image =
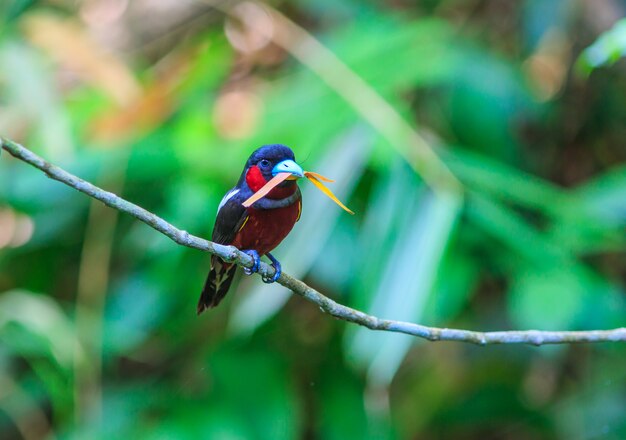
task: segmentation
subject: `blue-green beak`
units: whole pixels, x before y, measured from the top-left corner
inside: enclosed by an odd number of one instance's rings
[[[277,164],[276,164],[272,170],[272,175],[274,176],[280,173],[289,173],[293,175],[288,179],[293,179],[300,178],[304,177],[304,171],[295,161],[291,160],[285,160]]]

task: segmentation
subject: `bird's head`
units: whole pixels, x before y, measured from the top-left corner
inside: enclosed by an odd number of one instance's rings
[[[355,214],[342,203],[321,181],[332,182],[334,181],[314,172],[305,171],[296,163],[293,151],[289,148],[281,144],[265,145],[253,152],[247,162],[238,185],[242,185],[244,181],[254,194],[241,204],[245,207],[250,207],[258,200],[264,197],[273,198],[281,198],[290,195],[297,189],[295,180],[305,177],[343,209],[352,214]]]
[[[273,178],[280,173],[290,173],[288,179],[281,183],[280,186],[290,186],[295,184],[294,180],[304,177],[304,171],[295,161],[295,157],[293,152],[289,147],[279,144],[265,145],[253,152],[247,162],[242,176],[252,191],[257,191]]]

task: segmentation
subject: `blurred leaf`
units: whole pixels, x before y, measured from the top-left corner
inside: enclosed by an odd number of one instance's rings
[[[230,408],[225,408],[217,403],[208,408],[200,408],[189,405],[174,411],[171,418],[160,424],[158,428],[145,438],[157,440],[168,440],[174,438],[185,439],[198,438],[232,440],[246,440],[252,438],[261,438],[249,427],[247,417],[234,411]],[[144,432],[138,430],[137,435],[144,437]],[[296,438],[279,436],[276,438]]]
[[[99,141],[111,143],[116,141],[128,139],[151,131],[169,117],[176,107],[175,92],[180,85],[189,67],[191,53],[181,54],[159,73],[153,82],[144,88],[126,96],[122,106],[115,106],[93,121],[87,133]]]
[[[623,229],[626,224],[626,170],[622,167],[610,170],[591,181],[573,190],[566,203],[555,205],[558,210],[555,223],[548,229],[554,241],[580,254],[618,251],[623,248],[626,243],[626,236]]]
[[[516,328],[523,329],[556,330],[572,329],[572,325],[584,306],[584,292],[587,288],[580,277],[576,277],[573,273],[565,270],[551,270],[547,270],[521,274],[515,281],[508,298],[510,314],[514,320]]]
[[[357,242],[359,246],[356,264],[359,268],[359,277],[355,279],[351,294],[351,305],[362,310],[368,308],[375,298],[376,290],[371,286],[379,286],[383,273],[381,266],[381,256],[390,255],[397,238],[397,231],[402,225],[405,216],[394,215],[402,208],[406,207],[405,194],[415,194],[423,188],[417,184],[415,175],[401,159],[394,157],[389,167],[375,182],[367,203],[368,209],[364,213],[364,219]]]
[[[491,155],[508,163],[517,163],[521,146],[512,124],[534,119],[539,108],[519,72],[508,62],[478,48],[469,47],[463,53],[464,57],[449,88],[446,92],[447,98],[443,103],[453,134],[461,144],[481,152]]]
[[[468,214],[471,220],[475,222],[482,228],[500,240],[519,254],[538,264],[554,264],[561,263],[569,258],[569,254],[566,249],[561,248],[533,226],[520,215],[496,202],[476,193],[472,193],[468,199]]]
[[[167,310],[167,302],[162,299],[163,294],[161,286],[151,283],[142,274],[138,274],[126,280],[122,284],[113,288],[114,293],[108,302],[105,315],[104,350],[114,353],[132,353],[137,346],[145,341],[164,318]]]
[[[452,244],[447,250],[438,269],[437,280],[433,292],[429,297],[424,313],[424,324],[442,325],[454,318],[467,306],[480,275],[480,264],[470,255],[465,255],[460,246]]]
[[[380,256],[382,264],[380,269],[383,274],[371,303],[365,310],[369,313],[382,318],[406,321],[419,322],[423,313],[423,309],[431,291],[442,255],[455,224],[460,207],[460,200],[453,197],[425,193],[411,200],[409,205],[404,205],[401,226],[394,231],[394,245],[390,253]],[[368,377],[373,384],[386,386],[390,383],[414,339],[405,335],[381,332],[376,332],[360,327],[354,330],[353,335],[348,341],[349,353],[357,363],[368,370]]]
[[[367,439],[367,428],[368,420],[363,400],[364,388],[352,376],[335,370],[333,375],[328,374],[325,381],[321,383],[320,398],[319,406],[321,410],[318,437],[330,440],[339,440],[351,438]]]
[[[54,161],[72,156],[74,147],[68,115],[64,109],[57,89],[51,79],[51,73],[43,61],[33,49],[21,42],[9,40],[0,45],[0,63],[3,67],[0,77],[5,85],[2,90],[6,93],[6,105],[10,105],[12,114],[16,114],[15,119],[11,124],[6,126],[0,122],[0,131],[10,135],[14,134],[19,120],[22,126],[34,125],[29,141],[43,150],[48,159]],[[19,74],[7,75],[7,72],[19,72]]]
[[[538,46],[548,33],[553,32],[557,29],[562,31],[568,28],[575,16],[577,5],[568,0],[524,0],[522,8],[522,15],[523,19],[522,28],[524,31],[525,42],[528,49],[533,50]]]
[[[613,28],[600,35],[594,43],[583,51],[577,61],[577,66],[583,73],[588,74],[592,72],[596,68],[612,64],[626,55],[626,19],[622,19],[615,24]]]
[[[597,226],[621,227],[626,225],[626,167],[622,166],[610,170],[584,185],[577,188],[573,195],[576,203],[568,213],[571,217],[584,215],[592,217],[595,222],[603,222]]]
[[[23,291],[9,291],[0,295],[0,329],[5,329],[11,324],[16,324],[23,330],[37,338],[29,340],[32,344],[24,344],[19,340],[11,341],[26,352],[49,356],[54,359],[57,364],[68,372],[72,366],[75,347],[75,342],[73,326],[66,315],[53,300],[47,297]]]
[[[33,438],[43,438],[50,429],[49,423],[37,400],[23,387],[15,380],[9,376],[4,374],[0,371],[0,405],[0,414],[4,413],[11,418],[13,423],[20,433],[26,439]],[[0,418],[0,429],[3,424]]]
[[[4,20],[8,22],[13,20],[21,14],[29,7],[35,3],[35,0],[6,0],[0,7],[0,15],[3,16]]]
[[[330,294],[337,294],[339,301],[346,301],[352,288],[354,280],[354,273],[360,268],[359,264],[363,255],[358,244],[358,234],[360,227],[360,219],[355,217],[342,215],[338,219],[336,225],[325,243],[323,252],[319,253],[310,271],[311,276],[315,278],[315,283],[319,285],[319,290]],[[346,247],[345,243],[354,243],[354,246]]]
[[[449,43],[452,36],[449,28],[444,22],[435,20],[419,20],[412,22],[399,22],[398,18],[372,15],[357,21],[354,27],[346,27],[328,37],[328,46],[378,93],[409,116],[408,106],[404,100],[399,99],[399,95],[411,87],[437,84],[452,77],[459,54],[457,47]],[[332,141],[338,133],[360,121],[360,109],[354,108],[318,77],[303,67],[298,67],[295,74],[276,82],[269,93],[263,95],[265,113],[258,132],[249,142],[256,145],[266,143],[268,139],[280,139],[284,144],[297,146],[302,151],[308,151],[312,160],[317,160],[326,150],[319,147]],[[285,124],[282,122],[293,117],[295,112],[299,124]]]
[[[23,291],[14,290],[0,294],[0,341],[27,360],[49,393],[55,412],[60,419],[67,418],[72,398],[71,393],[67,393],[67,389],[71,382],[74,361],[83,361],[84,354],[76,339],[73,324],[53,299]]]
[[[268,351],[236,350],[232,351],[227,349],[213,354],[210,361],[215,383],[215,387],[212,394],[220,406],[228,408],[231,414],[245,414],[245,424],[256,439],[278,440],[295,438],[300,424],[300,408],[294,395],[288,373],[281,362]]]
[[[610,440],[620,440],[626,435],[626,421],[623,416],[626,406],[624,391],[626,384],[626,378],[623,371],[617,372],[612,367],[613,363],[618,359],[614,356],[610,356],[593,366],[591,371],[585,373],[581,384],[568,390],[562,401],[561,405],[554,411],[555,420],[559,434],[562,438],[581,439],[593,437]]]
[[[27,37],[31,42],[45,51],[60,64],[68,66],[85,82],[91,84],[102,90],[120,105],[127,103],[135,99],[139,93],[139,86],[132,73],[120,59],[107,51],[93,39],[89,35],[79,22],[71,19],[63,19],[52,14],[39,14],[29,14],[23,22],[24,29]]]
[[[437,85],[453,78],[455,69],[459,68],[461,51],[459,45],[455,45],[453,31],[447,22],[431,19],[419,19],[408,23],[398,17],[384,17],[378,14],[371,14],[364,17],[353,25],[344,28],[330,38],[329,46],[370,85],[384,96],[394,95],[397,91],[416,86],[423,87]]]
[[[567,194],[551,182],[541,179],[486,156],[468,151],[460,148],[456,148],[452,151],[444,151],[446,163],[462,182],[471,189],[483,195],[489,194],[493,197],[527,208],[541,211],[549,215],[554,215],[560,211],[568,200]]]
[[[234,61],[234,53],[232,48],[228,43],[221,32],[211,32],[203,37],[203,43],[194,46],[189,67],[185,74],[180,78],[182,82],[179,90],[181,98],[189,100],[190,104],[206,101],[206,93],[214,94],[218,85],[225,80],[225,78]]]

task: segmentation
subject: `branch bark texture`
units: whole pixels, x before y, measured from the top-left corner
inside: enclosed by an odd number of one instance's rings
[[[533,345],[579,343],[588,342],[626,342],[626,327],[607,330],[573,331],[542,331],[536,330],[483,332],[455,329],[430,327],[414,323],[384,319],[369,315],[361,311],[339,304],[301,281],[283,272],[277,282],[307,300],[315,304],[324,312],[338,319],[361,325],[373,330],[387,331],[407,334],[431,341],[455,341],[473,343],[478,345],[501,344],[528,344]],[[253,263],[252,258],[232,246],[225,246],[194,236],[183,230],[179,229],[156,215],[138,206],[73,175],[43,159],[26,148],[8,139],[0,138],[1,147],[14,157],[29,164],[42,171],[49,177],[65,184],[95,199],[116,210],[129,214],[168,237],[178,244],[215,254],[227,262],[231,262],[243,267],[251,267]],[[262,261],[259,274],[271,278],[275,269]]]

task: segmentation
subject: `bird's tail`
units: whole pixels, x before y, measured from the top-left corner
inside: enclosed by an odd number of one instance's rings
[[[216,307],[226,295],[234,278],[235,273],[237,266],[234,264],[226,263],[216,256],[211,256],[211,268],[197,306],[197,313],[200,314],[205,310],[211,308]]]

